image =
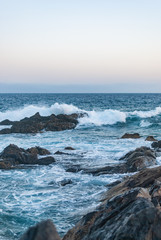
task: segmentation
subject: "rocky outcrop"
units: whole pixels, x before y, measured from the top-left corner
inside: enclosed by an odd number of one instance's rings
[[[66,233],[62,240],[161,240],[161,166],[143,170],[111,188],[105,193],[101,204],[93,211],[88,213],[71,229]],[[35,227],[30,228],[23,236],[20,240],[40,240],[44,239],[49,240],[61,240],[52,224],[48,219],[49,223],[41,222]]]
[[[152,148],[157,149],[161,149],[161,141],[156,141],[158,142],[154,142],[151,144]]]
[[[83,173],[97,175],[108,174],[121,173],[136,172],[141,170],[145,168],[156,164],[156,158],[155,151],[147,147],[142,147],[138,148],[133,151],[131,151],[121,158],[120,159],[121,163],[117,165],[113,165],[109,166],[109,165],[104,167],[98,168],[87,168],[89,169],[79,166],[81,165],[76,165],[71,167],[67,169],[67,172],[75,172],[82,171]]]
[[[43,165],[47,165],[52,163],[56,161],[55,160],[52,156],[45,157],[38,159],[38,154],[43,155],[48,155],[50,152],[47,150],[39,147],[31,148],[26,150],[17,146],[13,144],[11,144],[5,148],[0,154],[0,169],[9,169],[14,168],[19,165],[22,164],[30,164],[30,165],[34,164]]]
[[[0,123],[0,124],[7,125],[10,123],[13,126],[10,128],[1,129],[0,134],[19,133],[36,133],[44,131],[61,131],[75,128],[78,123],[78,117],[83,117],[83,114],[75,114],[67,115],[63,114],[57,115],[57,116],[53,114],[50,116],[45,117],[39,115],[41,114],[37,113],[36,114],[29,118],[27,118],[27,117],[19,121],[12,122],[8,120],[6,120]]]
[[[30,227],[26,233],[19,239],[22,240],[61,240],[54,225],[51,220],[47,220],[39,223],[35,226],[34,227]]]
[[[146,141],[154,141],[152,142],[157,141],[159,141],[152,136],[148,136],[145,140]]]
[[[120,138],[125,139],[132,138],[133,139],[137,139],[141,137],[138,133],[132,133],[134,134],[126,133]]]
[[[73,229],[69,230],[62,240],[66,240],[136,240],[161,240],[161,210],[160,206],[161,190],[160,185],[161,183],[157,184],[161,177],[161,167],[156,167],[158,168],[147,169],[139,173],[134,175],[127,180],[117,185],[109,190],[104,198],[103,203],[96,209],[93,212],[89,213],[82,218]]]

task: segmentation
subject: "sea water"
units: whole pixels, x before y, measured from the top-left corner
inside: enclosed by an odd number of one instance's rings
[[[83,215],[92,210],[98,205],[103,194],[107,189],[106,185],[123,177],[121,174],[109,174],[98,176],[94,176],[80,172],[76,173],[65,172],[67,168],[78,164],[85,168],[93,168],[105,166],[109,164],[119,164],[119,158],[129,151],[141,146],[151,146],[150,142],[144,141],[148,135],[152,135],[159,140],[161,137],[161,94],[0,94],[0,121],[5,119],[14,120],[19,120],[34,115],[37,111],[43,116],[54,114],[88,113],[84,117],[79,119],[79,124],[75,129],[58,132],[46,132],[35,134],[16,134],[0,135],[0,151],[10,144],[15,144],[20,147],[27,148],[35,146],[43,147],[50,150],[57,162],[48,166],[31,166],[13,170],[0,170],[0,240],[18,239],[25,231],[29,227],[44,219],[52,219],[62,237]],[[133,133],[137,132],[141,135],[141,139],[119,139],[126,132]],[[63,149],[68,146],[70,146],[76,149],[69,155],[54,155],[57,150],[69,153]],[[71,179],[73,183],[62,187],[60,182],[65,179]],[[0,126],[1,129],[7,126]],[[158,157],[158,165],[160,161]]]

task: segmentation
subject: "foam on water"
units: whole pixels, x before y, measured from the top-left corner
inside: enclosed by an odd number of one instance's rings
[[[0,112],[0,121],[7,119],[15,121],[16,120],[20,120],[24,118],[25,117],[29,117],[33,115],[37,112],[38,112],[43,116],[48,116],[52,114],[58,115],[59,114],[66,114],[68,115],[74,113],[85,113],[89,114],[84,117],[79,119],[80,126],[81,125],[94,125],[98,126],[105,125],[112,125],[117,123],[118,122],[123,122],[125,123],[128,117],[134,117],[136,116],[140,118],[148,118],[156,116],[160,114],[161,114],[161,107],[158,107],[153,110],[147,111],[141,111],[125,112],[113,109],[107,109],[103,111],[87,111],[83,109],[81,109],[71,104],[62,104],[56,103],[50,106],[47,106],[29,105],[19,109],[12,110],[8,110],[4,112]],[[145,125],[142,121],[141,126],[142,127],[146,126]]]

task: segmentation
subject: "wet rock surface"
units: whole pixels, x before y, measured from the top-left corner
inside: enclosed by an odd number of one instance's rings
[[[12,125],[12,127],[3,129],[0,132],[0,134],[21,133],[36,133],[44,131],[60,131],[67,130],[75,128],[78,123],[78,117],[83,117],[83,114],[75,114],[67,115],[63,114],[57,115],[52,114],[52,115],[46,117],[42,116],[41,117],[39,113],[36,113],[36,114],[28,118],[27,117],[19,121],[13,121],[5,120],[2,122],[0,122],[0,125]]]
[[[149,136],[144,140],[149,141],[154,141],[156,142],[159,141],[152,136]]]
[[[139,172],[128,178],[124,181],[116,185],[105,193],[101,204],[93,211],[88,213],[71,229],[66,233],[62,240],[134,240],[161,240],[161,166],[153,168],[146,169]],[[48,224],[41,222],[35,227],[30,228],[23,236],[20,240],[39,240],[44,239],[49,240],[56,239],[54,240],[60,239],[56,231],[51,222]]]
[[[133,134],[129,133],[126,133],[120,138],[125,139],[132,138],[133,139],[137,139],[141,137],[140,134],[136,133],[131,133]]]
[[[38,158],[38,154],[43,155],[48,155],[49,153],[49,151],[43,148],[37,147],[31,148],[26,150],[17,146],[13,144],[11,144],[5,148],[0,154],[0,169],[9,169],[14,168],[19,165],[22,164],[30,164],[30,165],[34,164],[43,165],[47,165],[52,163],[56,161],[55,160],[52,156],[43,157],[39,159]]]

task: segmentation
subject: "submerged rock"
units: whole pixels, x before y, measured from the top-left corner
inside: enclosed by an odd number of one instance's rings
[[[0,169],[10,169],[15,167],[20,164],[30,164],[47,165],[52,163],[56,161],[55,160],[52,156],[38,159],[37,153],[35,151],[31,151],[28,149],[26,150],[17,146],[13,144],[11,144],[5,148],[0,154]],[[44,153],[49,153],[48,150],[37,147],[33,148],[34,149],[38,149]]]
[[[36,133],[44,131],[61,131],[75,128],[78,123],[78,117],[82,117],[85,115],[81,114],[75,114],[67,115],[63,114],[57,115],[52,114],[52,115],[46,117],[44,116],[40,116],[39,112],[38,114],[37,112],[36,114],[28,118],[27,117],[19,121],[13,122],[12,123],[12,127],[10,128],[2,129],[0,132],[0,134],[19,133]],[[11,121],[5,119],[6,123],[11,123]],[[4,123],[4,121],[0,123],[0,124]]]
[[[34,227],[30,227],[27,231],[20,239],[21,240],[61,240],[54,225],[51,220],[47,220],[39,223],[35,226]]]
[[[120,138],[125,139],[127,138],[128,140],[128,138],[137,139],[142,137],[137,133],[129,134],[131,133],[126,133]]]
[[[65,185],[72,184],[73,183],[71,179],[65,179],[61,181],[60,182],[61,187],[62,186],[67,186]]]

